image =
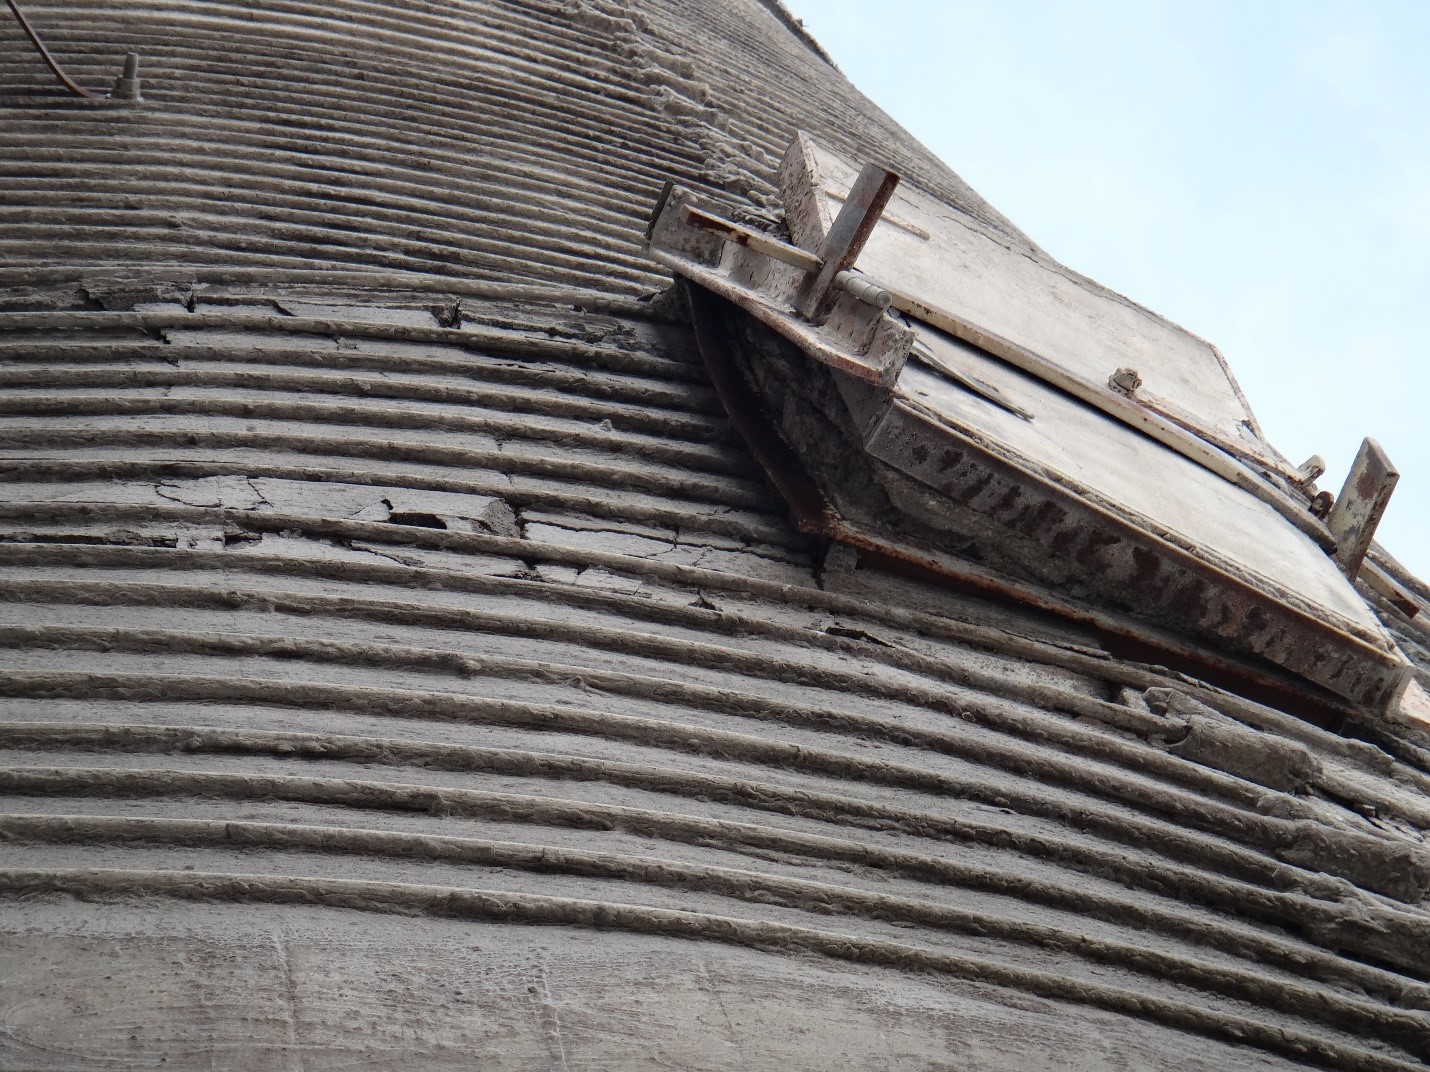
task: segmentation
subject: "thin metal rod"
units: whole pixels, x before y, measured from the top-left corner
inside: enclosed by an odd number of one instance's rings
[[[53,57],[34,28],[20,9],[16,0],[7,0],[8,5],[33,45],[58,80],[73,94],[84,98],[99,99],[102,95],[88,90],[73,81]]]
[[[818,272],[823,266],[823,259],[816,254],[781,241],[763,233],[713,215],[692,206],[686,206],[685,211],[686,223],[716,235],[728,242],[745,247],[806,272]]]

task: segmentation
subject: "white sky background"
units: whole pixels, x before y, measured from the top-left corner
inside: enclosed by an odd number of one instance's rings
[[[785,0],[849,78],[1051,255],[1219,345],[1271,441],[1296,464],[1319,452],[1330,466],[1320,485],[1335,493],[1364,435],[1378,438],[1402,474],[1378,539],[1419,576],[1430,579],[1430,81],[1430,4],[1420,0],[1182,0],[1174,3],[1155,0]]]

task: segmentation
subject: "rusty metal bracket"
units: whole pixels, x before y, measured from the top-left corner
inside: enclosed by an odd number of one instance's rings
[[[901,178],[895,173],[872,163],[864,166],[818,251],[823,264],[819,271],[807,276],[795,298],[795,306],[810,322],[821,323],[828,316],[837,295],[836,280],[839,275],[852,267],[878,222]]]
[[[106,99],[106,95],[88,90],[74,81],[52,55],[15,0],[6,0],[10,9],[33,46],[59,82],[74,95],[86,99]],[[138,72],[138,55],[130,52],[126,57],[123,72],[116,80],[113,92],[107,96],[114,99],[140,100]]]
[[[829,259],[710,213],[690,190],[675,185],[662,192],[648,231],[648,249],[653,257],[680,275],[737,304],[747,312],[788,337],[821,362],[861,380],[888,388],[894,383],[907,360],[916,333],[892,311],[893,297],[874,281],[841,263],[858,254],[857,225],[852,225],[848,240],[840,245],[837,259]],[[828,278],[826,315],[816,321],[799,315],[795,305],[810,279]],[[865,204],[876,204],[879,185]]]
[[[1366,438],[1361,445],[1341,492],[1335,501],[1327,521],[1337,541],[1336,557],[1352,581],[1357,577],[1393,491],[1399,479],[1399,474],[1381,446],[1374,439]]]

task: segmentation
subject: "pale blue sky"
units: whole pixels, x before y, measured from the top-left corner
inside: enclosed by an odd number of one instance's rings
[[[1430,3],[1338,0],[1204,0],[1162,3],[1151,0],[882,0],[789,0],[789,6],[854,82],[1052,255],[1209,339],[1223,350],[1270,439],[1296,463],[1317,452],[1331,465],[1321,484],[1336,492],[1363,435],[1377,437],[1403,473],[1379,539],[1422,578],[1430,573],[1430,219]]]

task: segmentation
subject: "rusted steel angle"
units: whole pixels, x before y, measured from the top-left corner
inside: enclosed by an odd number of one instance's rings
[[[82,98],[95,99],[103,99],[103,95],[91,91],[77,84],[64,70],[51,54],[35,29],[21,10],[16,0],[7,0],[8,5],[34,47],[55,76],[71,93]]]

